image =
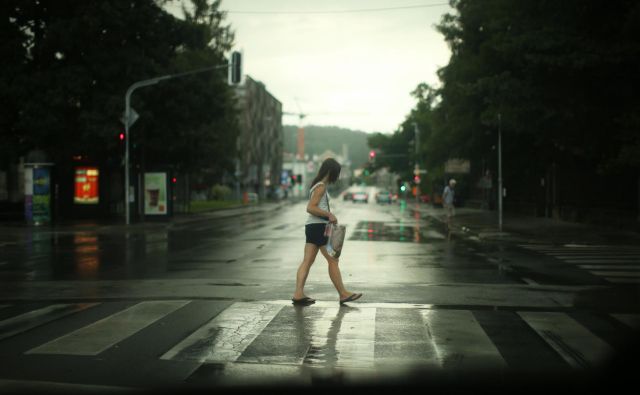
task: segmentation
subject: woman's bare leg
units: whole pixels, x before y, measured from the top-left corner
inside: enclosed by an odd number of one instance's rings
[[[314,262],[318,252],[319,247],[314,244],[306,243],[304,250],[304,256],[303,260],[298,269],[296,279],[296,287],[293,298],[298,299],[305,297],[304,288],[311,266]]]
[[[325,246],[319,248],[326,259],[328,263],[329,276],[340,296],[340,299],[344,299],[352,294],[352,292],[347,291],[343,283],[339,266],[339,260],[329,255],[326,250]]]

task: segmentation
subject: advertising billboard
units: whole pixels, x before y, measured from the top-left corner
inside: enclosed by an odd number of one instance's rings
[[[95,167],[76,167],[75,172],[75,182],[74,203],[79,204],[87,204],[91,205],[99,203],[99,193],[98,189],[99,181],[99,170]]]
[[[144,213],[147,215],[168,215],[167,204],[167,174],[163,172],[150,172],[144,174]]]

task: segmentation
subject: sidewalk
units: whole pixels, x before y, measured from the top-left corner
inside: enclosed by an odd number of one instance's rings
[[[183,213],[177,214],[165,220],[154,220],[142,222],[134,222],[129,225],[125,225],[123,219],[105,219],[69,221],[62,221],[59,223],[51,225],[37,226],[29,225],[23,221],[0,222],[0,233],[29,231],[42,232],[97,231],[117,231],[134,230],[136,231],[169,228],[195,222],[206,221],[214,219],[234,217],[244,215],[278,210],[287,205],[295,203],[295,200],[290,199],[277,202],[264,202],[238,207],[221,209],[196,213]]]
[[[461,207],[455,209],[455,214],[451,224],[453,236],[470,238],[482,241],[529,241],[534,238],[537,242],[554,243],[615,244],[640,244],[640,233],[593,225],[569,222],[555,219],[527,216],[505,212],[503,216],[502,232],[498,224],[498,212],[478,209]],[[444,224],[446,221],[444,209],[421,204],[409,206]]]

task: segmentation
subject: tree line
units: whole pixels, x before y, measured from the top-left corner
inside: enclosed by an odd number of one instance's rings
[[[346,145],[348,158],[351,162],[352,168],[358,168],[366,164],[368,159],[367,134],[366,132],[347,129],[334,126],[325,126],[309,125],[304,127],[305,153],[311,156],[323,154],[325,151],[330,150],[337,154],[342,156],[343,152],[343,145]],[[296,152],[298,127],[291,125],[284,125],[283,129],[284,141],[283,148],[285,152]]]
[[[32,150],[43,150],[52,162],[63,163],[79,157],[116,165],[122,160],[123,145],[118,136],[123,130],[124,97],[128,87],[137,81],[227,63],[225,56],[233,46],[234,32],[225,22],[225,14],[219,10],[220,1],[192,0],[188,9],[183,6],[184,19],[177,18],[165,10],[172,0],[121,0],[99,1],[67,0],[5,0],[0,3],[0,49],[3,59],[0,66],[0,166],[6,166]],[[138,90],[132,96],[131,106],[140,116],[131,130],[131,153],[134,164],[169,164],[185,172],[205,168],[219,174],[231,168],[238,128],[234,96],[227,82],[227,70],[223,69],[165,81],[151,87]]]
[[[472,183],[489,170],[496,182],[498,130],[502,135],[503,172],[511,206],[514,210],[516,202],[571,206],[574,216],[598,206],[622,209],[637,209],[640,190],[640,96],[636,94],[640,85],[640,3],[630,0],[561,0],[487,0],[483,1],[453,0],[449,2],[455,11],[444,15],[437,28],[451,48],[450,62],[438,71],[440,87],[419,84],[413,94],[417,104],[393,135],[373,135],[368,143],[382,152],[408,155],[409,163],[400,157],[379,157],[375,166],[388,166],[409,180],[415,162],[428,169],[431,178],[444,178],[444,162],[451,158],[470,159],[472,169],[467,182]],[[420,134],[417,154],[414,145],[414,122],[418,127]]]

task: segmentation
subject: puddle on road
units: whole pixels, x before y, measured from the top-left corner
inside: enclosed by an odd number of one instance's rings
[[[445,236],[436,230],[429,221],[422,221],[418,220],[402,221],[395,222],[359,221],[349,240],[370,241],[394,241],[403,242],[426,243],[445,240]]]

